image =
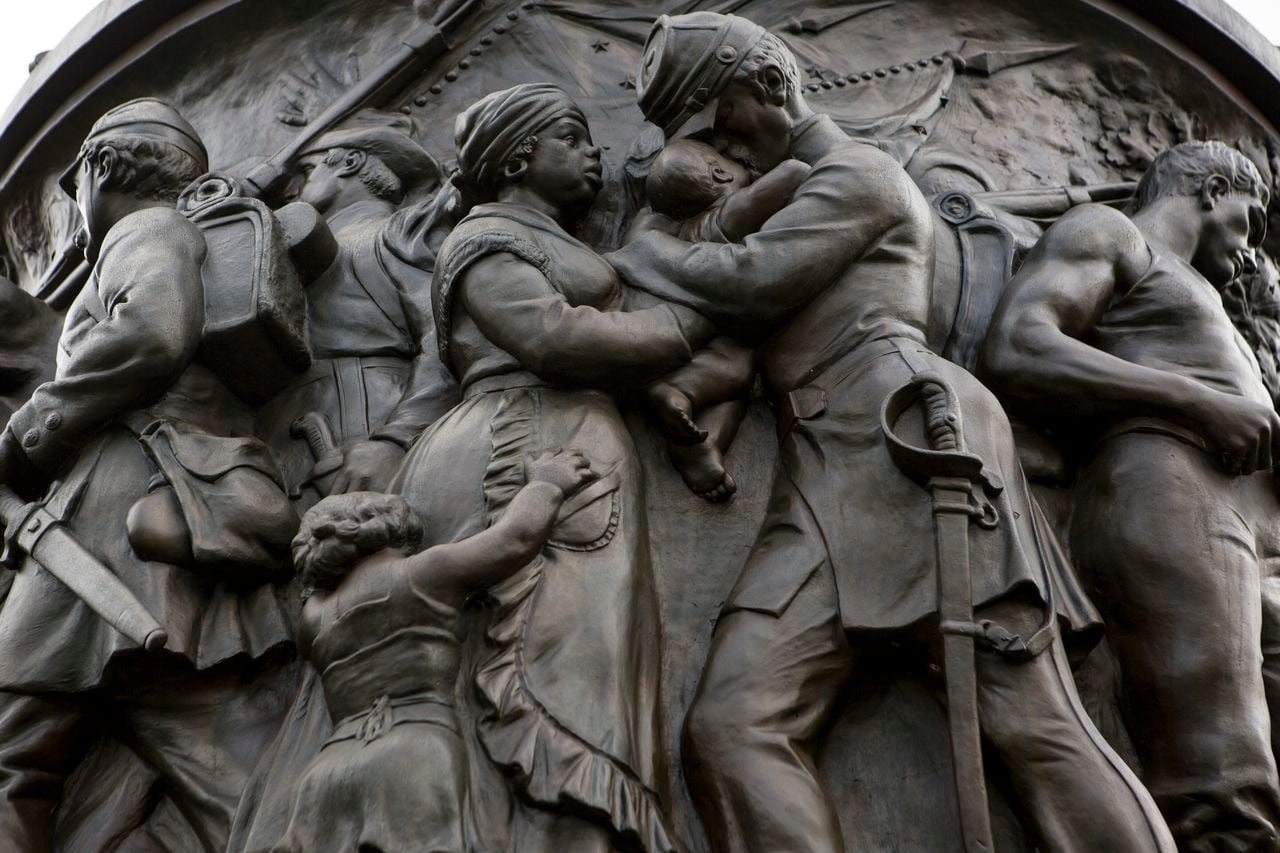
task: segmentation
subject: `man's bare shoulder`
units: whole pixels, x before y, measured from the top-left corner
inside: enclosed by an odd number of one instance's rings
[[[1086,204],[1071,209],[1049,228],[1041,239],[1038,254],[1051,259],[1076,262],[1105,262],[1128,267],[1136,264],[1144,267],[1151,256],[1145,238],[1131,219],[1123,213],[1107,206],[1098,204]]]

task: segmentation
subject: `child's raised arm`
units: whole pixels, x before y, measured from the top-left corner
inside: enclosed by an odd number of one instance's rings
[[[551,450],[525,460],[526,482],[494,525],[482,532],[457,542],[436,546],[407,558],[414,580],[440,593],[448,590],[460,598],[505,579],[526,565],[539,554],[549,538],[557,515],[565,500],[596,478],[585,456],[576,451]]]

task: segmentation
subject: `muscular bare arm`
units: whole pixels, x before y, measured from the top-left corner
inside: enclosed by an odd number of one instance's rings
[[[1091,205],[1072,211],[1048,230],[1007,288],[994,317],[979,362],[979,375],[1006,399],[1048,414],[1084,414],[1101,418],[1156,417],[1185,426],[1228,455],[1246,472],[1270,465],[1274,412],[1256,412],[1251,401],[1219,392],[1189,378],[1121,359],[1085,342],[1115,296],[1143,275],[1152,261],[1146,241],[1131,220],[1110,208]]]

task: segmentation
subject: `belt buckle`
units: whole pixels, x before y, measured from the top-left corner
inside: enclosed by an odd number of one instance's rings
[[[816,417],[826,410],[826,391],[816,386],[807,386],[790,391],[786,396],[786,405],[787,413],[793,420],[804,420]]]
[[[787,436],[797,421],[811,419],[821,414],[826,408],[826,392],[816,386],[806,386],[789,392],[782,396],[778,403],[780,412],[776,422],[779,442]]]

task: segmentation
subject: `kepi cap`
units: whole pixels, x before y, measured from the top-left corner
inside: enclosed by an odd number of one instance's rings
[[[70,196],[75,196],[75,177],[86,147],[96,141],[113,138],[148,139],[173,145],[193,158],[200,166],[202,172],[208,170],[208,154],[195,128],[170,104],[155,98],[139,98],[111,109],[95,122],[75,160],[59,179],[59,186]]]
[[[439,180],[442,172],[439,162],[413,138],[414,124],[408,116],[376,109],[363,109],[330,130],[322,134],[298,153],[299,157],[339,148],[362,150],[379,158],[404,185],[406,191],[422,188]]]
[[[711,12],[696,12],[674,16],[663,15],[656,21],[644,46],[636,84],[638,104],[648,120],[658,126],[669,139],[695,116],[707,110],[724,90],[741,64],[767,33],[765,29],[745,18]]]

